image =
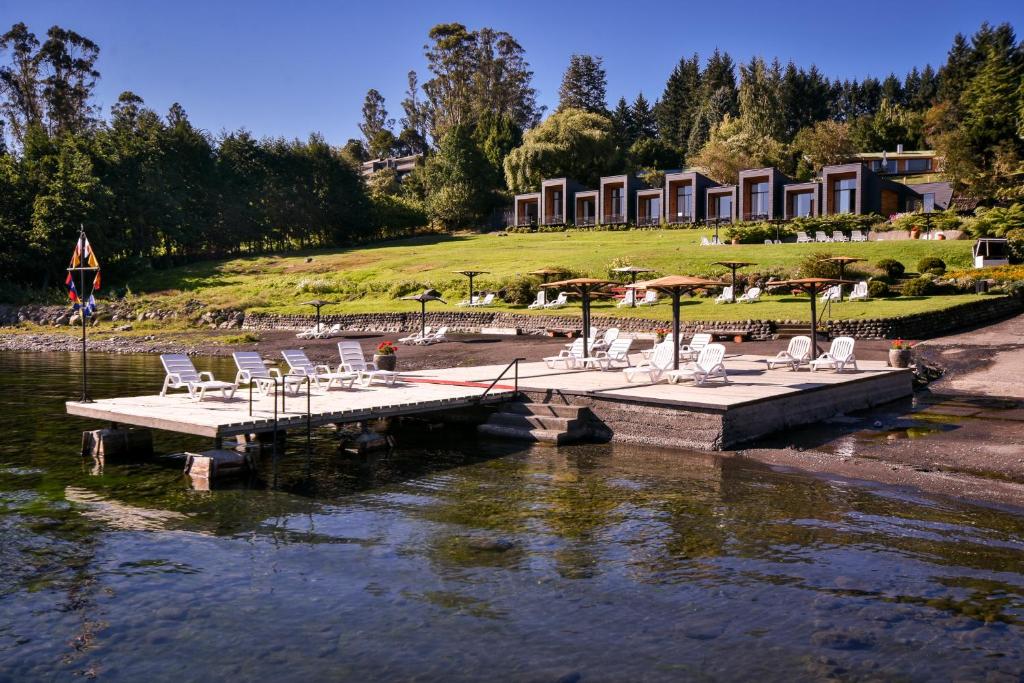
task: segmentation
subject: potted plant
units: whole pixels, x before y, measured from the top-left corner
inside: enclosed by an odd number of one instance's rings
[[[919,238],[921,230],[919,226],[915,225],[911,227],[910,234],[911,239],[917,240]]]
[[[656,343],[660,344],[660,343],[664,342],[669,331],[667,328],[657,328],[654,330]]]
[[[909,342],[901,339],[897,339],[891,345],[889,352],[889,366],[896,368],[908,368],[911,362],[913,345]]]
[[[373,361],[376,367],[381,370],[395,371],[397,362],[396,347],[392,341],[383,341],[378,346]]]

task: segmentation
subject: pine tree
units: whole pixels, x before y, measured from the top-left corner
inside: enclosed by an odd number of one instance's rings
[[[725,88],[730,96],[729,113],[734,115],[738,110],[738,99],[736,79],[736,69],[735,62],[727,52],[723,53],[716,48],[708,59],[703,73],[701,86],[702,94],[701,99],[703,103],[721,88]]]
[[[611,116],[613,136],[620,149],[624,151],[630,147],[636,139],[636,128],[634,123],[632,110],[624,97],[620,97],[615,109],[611,112]]]
[[[905,95],[903,85],[899,79],[894,73],[890,73],[881,84],[881,94],[882,98],[887,100],[891,103],[902,105],[905,104]]]
[[[741,65],[741,81],[739,93],[740,114],[745,125],[754,136],[776,139],[781,139],[784,133],[785,125],[781,94],[781,68],[777,61],[769,68],[761,57],[753,57],[748,65]]]
[[[692,125],[700,106],[701,80],[699,58],[696,52],[690,59],[682,58],[670,74],[664,91],[655,110],[658,128],[665,142],[682,153],[686,148]]]
[[[606,95],[607,79],[602,58],[581,54],[575,54],[570,57],[570,63],[564,73],[559,92],[559,101],[558,110],[569,108],[580,109],[595,113],[605,113],[607,109]]]
[[[697,155],[708,141],[712,130],[730,113],[734,94],[724,85],[711,95],[702,105],[695,118],[688,141],[686,158]]]
[[[654,138],[658,137],[658,132],[657,121],[654,112],[654,108],[651,106],[642,93],[639,93],[631,107],[633,133],[632,138],[634,142],[639,139],[648,138]]]
[[[381,158],[389,156],[394,143],[394,136],[391,130],[394,124],[394,119],[389,119],[384,97],[375,89],[371,89],[367,92],[362,109],[363,122],[359,124],[359,129],[366,141],[367,146],[372,157]]]

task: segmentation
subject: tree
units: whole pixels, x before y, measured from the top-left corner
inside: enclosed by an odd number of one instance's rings
[[[695,118],[687,144],[687,158],[698,154],[710,138],[711,132],[731,111],[734,93],[724,86],[714,92],[702,105]]]
[[[523,135],[509,114],[498,115],[487,113],[481,119],[474,131],[474,138],[480,151],[490,164],[491,170],[489,181],[496,185],[504,186],[504,175],[503,166],[505,158],[512,150],[521,144]]]
[[[701,76],[698,55],[694,54],[690,59],[682,58],[675,67],[667,80],[665,89],[655,109],[655,113],[658,129],[666,143],[676,149],[681,156],[685,152],[691,129],[700,105],[699,97],[701,92]]]
[[[93,124],[95,112],[90,100],[99,73],[94,67],[99,54],[99,47],[91,40],[73,31],[54,26],[47,31],[47,39],[40,48],[37,59],[41,66],[40,72],[43,98],[46,104],[49,131],[55,135],[81,132]]]
[[[567,108],[579,109],[596,113],[603,113],[607,111],[606,93],[607,87],[607,79],[602,58],[583,54],[573,54],[564,73],[559,91],[559,100],[558,111]]]
[[[708,176],[720,183],[736,183],[739,170],[769,166],[783,167],[785,160],[785,149],[779,141],[767,136],[760,136],[753,132],[753,127],[741,119],[735,119],[727,115],[713,130],[708,143],[695,155],[689,159],[691,165],[703,169]]]
[[[798,155],[796,170],[797,178],[808,179],[818,174],[824,166],[844,163],[857,151],[851,137],[849,124],[831,120],[824,120],[802,129],[796,135],[792,144],[793,151]]]
[[[701,100],[705,101],[720,89],[725,88],[728,95],[728,113],[735,115],[738,111],[738,97],[736,81],[736,69],[735,64],[728,52],[722,53],[716,48],[707,61],[702,77],[701,89],[702,91]]]
[[[21,144],[29,127],[43,125],[44,107],[40,84],[39,65],[36,56],[39,43],[35,35],[29,31],[25,23],[18,23],[13,25],[9,31],[0,37],[0,52],[11,52],[11,65],[0,66],[0,92],[3,96],[2,111],[9,125],[11,134],[14,140]]]
[[[556,177],[572,177],[588,186],[596,186],[600,177],[617,168],[621,161],[611,120],[607,116],[574,109],[566,109],[552,114],[542,124],[524,133],[523,144],[510,152],[504,163],[506,182],[512,192],[523,192],[538,186],[543,178]]]
[[[903,106],[906,102],[904,86],[894,73],[890,73],[881,84],[881,94],[882,98],[893,104]]]
[[[753,57],[748,65],[740,65],[741,79],[739,94],[739,105],[741,118],[754,137],[783,138],[785,124],[783,113],[781,93],[781,69],[777,61],[770,67],[759,57]]]
[[[780,98],[783,115],[783,140],[792,140],[798,131],[830,117],[831,111],[832,86],[813,65],[808,71],[798,68],[791,61],[783,72],[780,88]]]
[[[922,140],[922,115],[884,99],[874,115],[860,117],[851,123],[850,133],[854,146],[861,151],[891,150],[901,143],[909,148],[920,147]]]
[[[394,124],[394,119],[389,119],[384,97],[375,89],[371,88],[367,93],[362,108],[362,123],[358,126],[364,137],[371,157],[384,158],[389,156],[395,143],[395,137],[391,130]]]
[[[422,154],[427,151],[428,119],[429,113],[426,106],[420,100],[418,77],[416,71],[410,70],[407,75],[407,89],[405,97],[401,104],[404,114],[400,122],[402,130],[399,136],[399,140],[407,154]]]
[[[654,138],[658,136],[657,122],[653,108],[644,96],[643,93],[639,93],[631,106],[632,128],[633,139]]]
[[[429,157],[426,167],[427,180],[430,192],[427,203],[428,215],[433,223],[448,230],[479,226],[494,205],[493,185],[488,182],[490,168],[487,160],[480,152],[473,138],[472,131],[468,125],[458,125],[450,128],[441,139],[436,153]]]
[[[610,115],[614,137],[620,149],[625,150],[634,143],[637,137],[635,123],[633,117],[633,112],[628,103],[624,97],[620,97],[615,108]]]
[[[637,140],[627,151],[626,164],[628,172],[635,172],[642,169],[662,169],[679,167],[681,160],[680,154],[663,140],[655,138],[645,137]]]

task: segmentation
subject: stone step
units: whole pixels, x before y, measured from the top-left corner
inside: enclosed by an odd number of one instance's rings
[[[577,428],[572,430],[542,429],[534,429],[487,422],[478,426],[478,432],[483,435],[498,438],[519,440],[556,446],[577,442],[589,436],[589,431],[584,428]]]
[[[517,401],[500,404],[499,412],[542,417],[554,417],[579,418],[585,407],[560,404],[532,403]]]
[[[487,423],[532,429],[542,429],[567,431],[585,426],[582,419],[575,417],[550,416],[498,411],[492,414]]]

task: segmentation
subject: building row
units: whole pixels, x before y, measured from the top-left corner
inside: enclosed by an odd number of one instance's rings
[[[512,219],[515,226],[558,225],[587,226],[621,224],[647,225],[770,220],[852,213],[857,214],[877,213],[885,216],[917,209],[928,211],[944,210],[950,205],[952,192],[948,183],[939,182],[910,185],[885,176],[898,174],[927,173],[933,170],[933,157],[927,157],[927,169],[919,163],[913,171],[898,167],[902,160],[886,159],[884,154],[878,159],[867,158],[848,163],[823,167],[820,178],[807,182],[795,181],[775,168],[746,169],[740,172],[735,184],[719,184],[696,170],[666,172],[662,188],[649,187],[632,174],[601,177],[598,188],[586,188],[569,178],[543,179],[539,191],[516,195]]]

